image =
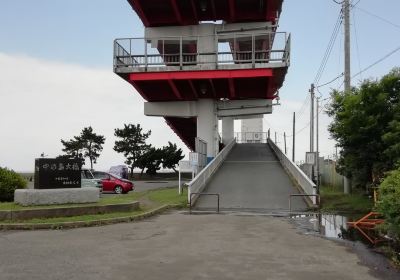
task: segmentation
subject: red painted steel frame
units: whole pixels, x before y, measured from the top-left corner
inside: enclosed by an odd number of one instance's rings
[[[384,223],[384,219],[377,218],[382,216],[380,213],[376,212],[370,212],[370,213],[366,215],[360,219],[355,222],[348,222],[347,224],[351,227],[353,227],[359,231],[371,244],[375,245],[380,242],[382,242],[382,239],[375,237],[375,232],[376,226],[380,225],[380,224]]]
[[[185,80],[208,79],[235,78],[245,78],[268,77],[273,77],[273,69],[245,69],[243,70],[221,70],[199,71],[191,71],[169,72],[156,72],[136,73],[132,73],[128,76],[130,81],[140,81],[163,80],[168,80],[172,79],[177,80]]]
[[[200,0],[128,0],[129,3],[140,18],[146,27],[184,25],[197,25],[201,21],[214,21],[221,20],[232,23],[239,22],[247,22],[268,21],[275,24],[277,19],[280,15],[282,7],[283,0]]]
[[[168,101],[191,100],[197,100],[200,98],[209,98],[217,100],[223,98],[227,98],[231,100],[252,99],[276,99],[275,93],[282,85],[286,71],[270,69],[244,69],[240,70],[219,70],[197,71],[167,72],[140,72],[130,73],[123,77],[132,84],[145,100],[150,101]]]

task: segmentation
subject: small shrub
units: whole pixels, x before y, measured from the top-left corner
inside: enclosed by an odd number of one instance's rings
[[[1,168],[0,166],[0,201],[13,201],[14,197],[14,191],[17,189],[21,189],[26,188],[27,183],[24,178],[15,172],[6,168]]]
[[[389,232],[390,234],[395,236],[396,238],[400,238],[400,169],[391,172],[385,179],[381,184],[379,188],[379,201],[377,207],[378,211],[384,215],[386,224],[385,223],[385,227]]]

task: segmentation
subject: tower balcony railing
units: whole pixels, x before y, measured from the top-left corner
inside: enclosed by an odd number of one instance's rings
[[[169,37],[147,38],[123,38],[114,40],[114,71],[117,73],[128,73],[137,72],[206,70],[227,69],[270,68],[288,67],[290,63],[290,34],[283,32],[268,32],[242,33],[238,33],[216,34],[212,36],[191,36]]]

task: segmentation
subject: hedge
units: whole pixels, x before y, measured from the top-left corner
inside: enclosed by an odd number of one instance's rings
[[[5,168],[0,167],[0,201],[13,201],[14,197],[14,191],[17,189],[21,189],[26,188],[27,183],[25,179],[23,177],[12,170]]]
[[[385,224],[389,233],[389,234],[393,235],[398,238],[400,238],[400,169],[398,169],[389,173],[385,179],[381,184],[379,188],[379,201],[377,207],[378,211],[384,215],[385,219]]]

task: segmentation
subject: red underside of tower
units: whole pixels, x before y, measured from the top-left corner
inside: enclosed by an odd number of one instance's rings
[[[287,67],[275,68],[253,68],[214,70],[182,70],[161,72],[148,70],[128,73],[119,73],[119,75],[132,84],[146,101],[190,101],[205,98],[218,100],[222,98],[231,100],[252,99],[274,99],[277,91],[282,85],[287,71]],[[222,20],[229,23],[248,22],[271,22],[275,24],[280,14],[283,0],[127,0],[138,15],[146,27],[197,25],[201,21],[213,21]],[[188,147],[193,151],[196,135],[196,118],[181,118],[165,117],[168,124]],[[244,45],[240,45],[235,48],[244,51],[250,51],[251,47]],[[196,52],[197,45],[186,45],[190,53]],[[173,45],[171,49],[164,49],[165,54],[178,52]],[[265,39],[255,44],[269,45],[269,41]]]
[[[222,20],[229,23],[244,22],[261,22],[265,21],[275,23],[280,14],[283,0],[192,0],[127,0],[140,18],[146,27],[170,26],[189,25],[195,25],[202,21],[213,21]]]

